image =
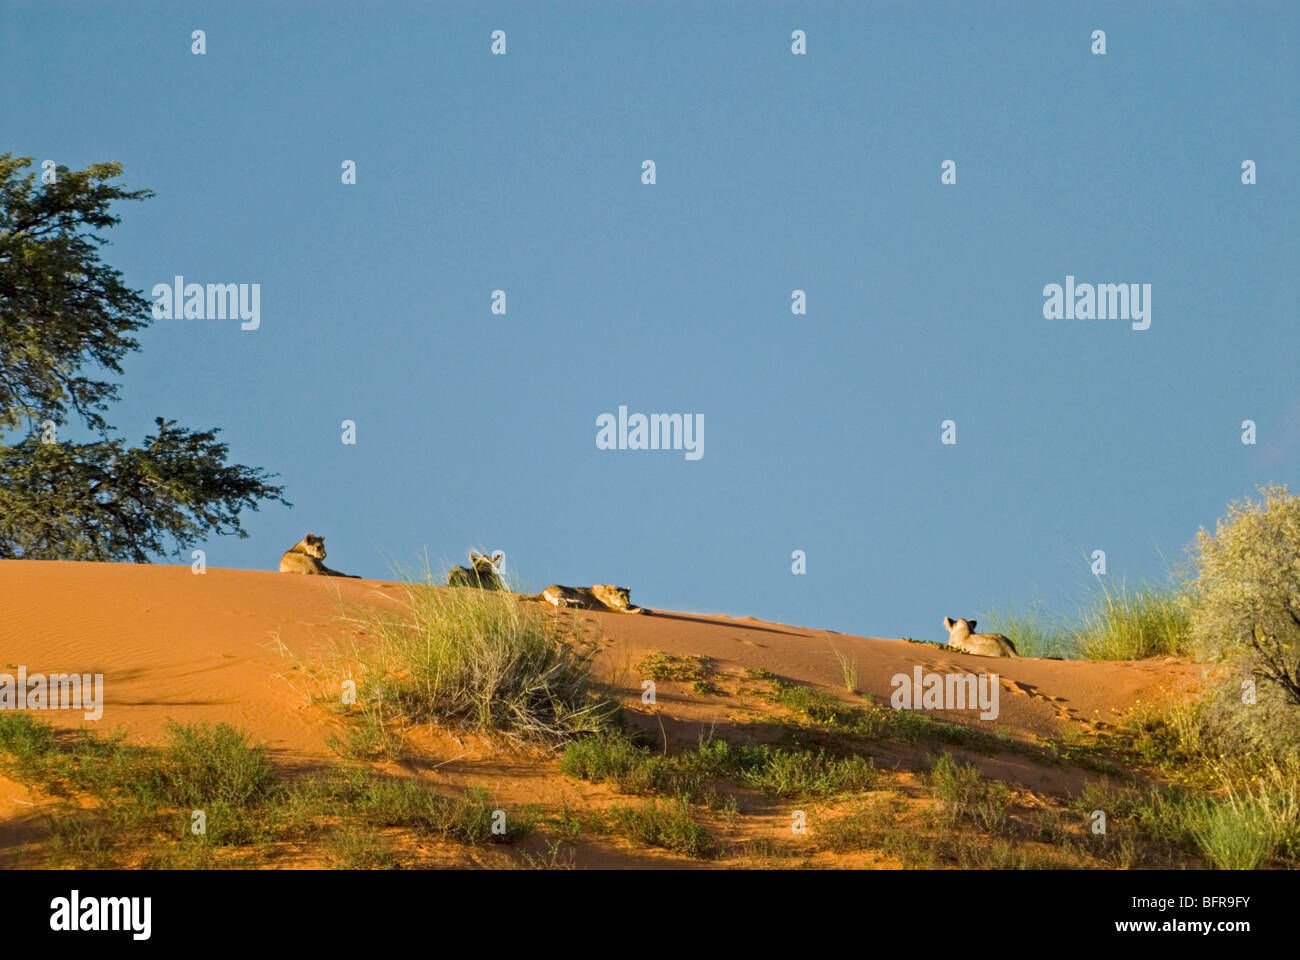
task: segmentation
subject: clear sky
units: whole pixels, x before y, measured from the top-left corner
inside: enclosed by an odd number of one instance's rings
[[[619,583],[650,608],[724,612],[873,635],[945,639],[940,620],[1040,600],[1064,610],[1094,586],[1084,554],[1105,549],[1110,580],[1162,577],[1196,533],[1259,483],[1294,481],[1300,461],[1297,300],[1297,17],[1294,3],[567,3],[357,4],[5,3],[0,8],[3,149],[73,167],[117,159],[127,185],[155,189],[156,199],[124,206],[103,257],[147,296],[156,282],[260,283],[261,328],[218,320],[155,320],[126,364],[121,403],[109,420],[136,443],[162,414],[192,428],[221,427],[234,460],[280,473],[293,505],[245,515],[250,538],[206,542],[210,566],[275,569],[280,553],[309,531],[326,535],[331,566],[372,577],[389,576],[391,561],[462,561],[469,546],[501,550],[526,585]],[[703,414],[705,454],[596,449],[596,417],[623,404],[633,412]],[[1122,319],[1044,319],[1044,286],[1075,282],[1151,284],[1151,327],[1140,332]],[[794,289],[807,291],[807,315],[791,314]],[[1257,422],[1258,444],[1241,443],[1243,419]],[[191,54],[192,30],[206,30],[206,55]],[[793,30],[806,30],[807,55],[791,54]],[[490,312],[495,289],[507,291],[507,315]],[[494,29],[506,31],[506,55],[490,54]],[[1093,29],[1106,31],[1106,55],[1091,54]],[[793,550],[806,550],[807,574],[791,573]],[[357,422],[357,444],[341,443],[343,420]],[[357,184],[340,183],[343,161],[356,161]],[[941,444],[943,420],[955,420],[957,444]],[[1258,183],[1242,185],[1242,161],[1255,161]],[[943,161],[956,161],[956,185],[941,184]],[[655,161],[657,183],[642,184],[642,161]]]

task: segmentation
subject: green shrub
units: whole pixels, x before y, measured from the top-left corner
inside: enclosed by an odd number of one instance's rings
[[[1248,498],[1228,505],[1228,514],[1217,522],[1214,534],[1199,530],[1193,625],[1205,652],[1215,659],[1244,664],[1260,682],[1276,686],[1292,706],[1300,703],[1300,497],[1289,495],[1286,486],[1259,487],[1263,499],[1259,503]]]
[[[1273,831],[1262,811],[1253,803],[1216,802],[1208,800],[1191,806],[1188,812],[1188,828],[1206,857],[1220,869],[1239,870],[1251,870],[1260,866],[1272,852],[1275,840]]]
[[[682,801],[674,801],[661,805],[654,800],[639,806],[618,806],[610,810],[610,821],[617,831],[644,844],[663,848],[692,858],[703,859],[716,855],[717,846],[711,834],[694,820],[690,806]]]
[[[361,672],[357,687],[361,714],[380,713],[379,723],[433,722],[490,733],[499,732],[520,740],[560,741],[580,732],[600,729],[614,710],[614,704],[592,696],[589,652],[580,651],[574,618],[549,615],[506,592],[435,587],[426,568],[424,583],[409,583],[404,611],[371,611],[351,619],[366,637],[335,651],[331,681],[349,677],[355,664]],[[368,734],[346,747],[363,749],[376,739]]]
[[[266,798],[277,783],[277,776],[262,745],[250,746],[248,734],[223,723],[211,728],[207,723],[183,725],[172,722],[167,727],[169,744],[163,753],[160,771],[165,801],[180,807],[204,808],[208,804],[220,802],[231,807],[240,807]]]
[[[987,781],[973,764],[957,764],[949,754],[943,753],[934,764],[929,775],[930,784],[940,804],[938,809],[941,823],[948,827],[963,819],[971,821],[989,831],[1000,831],[1007,826],[1011,795],[1006,785],[999,781]]]

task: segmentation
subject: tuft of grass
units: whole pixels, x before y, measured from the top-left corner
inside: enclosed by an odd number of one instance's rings
[[[978,620],[985,632],[1001,633],[1011,638],[1021,656],[1103,660],[1136,660],[1167,656],[1191,655],[1191,606],[1184,588],[1148,582],[1133,590],[1124,584],[1110,588],[1099,576],[1093,594],[1079,609],[1074,619],[1055,616],[1038,602],[1026,608],[982,613]]]
[[[711,782],[724,780],[778,797],[825,797],[853,790],[870,789],[878,775],[870,759],[860,756],[830,757],[821,751],[775,749],[767,745],[738,747],[719,739],[702,740],[696,749],[672,756],[657,755],[616,735],[579,740],[567,746],[561,760],[561,771],[579,779],[614,783],[622,793],[673,797],[688,802],[718,806],[722,801]]]
[[[877,772],[870,759],[855,755],[841,758],[826,757],[825,752],[768,750],[764,749],[763,763],[756,764],[747,771],[743,782],[772,796],[787,798],[802,797],[827,797],[849,791],[870,789],[877,782]]]
[[[882,706],[869,697],[866,707],[848,705],[826,691],[810,686],[789,683],[778,679],[773,682],[775,689],[770,699],[794,712],[804,721],[814,727],[845,736],[872,740],[891,738],[911,743],[924,741],[953,744],[967,744],[979,739],[979,735],[963,726],[938,719],[916,710],[896,710]]]
[[[959,764],[946,752],[937,759],[929,774],[930,784],[939,803],[938,811],[941,824],[949,828],[962,820],[967,820],[991,832],[999,832],[1006,828],[1009,820],[1008,809],[1012,797],[1009,788],[1003,782],[986,780],[973,764]]]
[[[1275,841],[1274,832],[1263,811],[1255,803],[1205,800],[1189,806],[1187,813],[1187,828],[1206,857],[1218,868],[1228,870],[1252,870],[1262,865],[1272,852]]]
[[[53,728],[48,722],[41,720],[26,712],[0,713],[0,748],[13,769],[23,769],[42,768],[57,750]]]
[[[850,694],[858,694],[858,668],[857,659],[835,648],[833,643],[831,648],[841,668],[842,677],[845,690]]]
[[[516,740],[561,742],[578,733],[600,729],[614,712],[614,703],[594,696],[589,663],[595,649],[581,637],[576,617],[549,616],[532,604],[523,604],[508,592],[437,587],[426,565],[423,582],[408,582],[405,608],[398,612],[372,610],[347,618],[363,635],[336,648],[326,673],[333,698],[342,681],[358,670],[356,715],[368,726],[353,743],[342,743],[343,750],[375,751],[384,746],[382,731],[390,724],[398,726],[429,722],[486,733],[499,733]]]
[[[173,806],[198,808],[213,803],[236,809],[267,798],[278,784],[278,779],[262,745],[250,745],[250,735],[224,723],[211,727],[207,724],[182,725],[171,721],[167,726],[168,746],[164,752],[159,770],[163,799]]]
[[[1012,640],[1021,657],[1032,657],[1072,659],[1079,656],[1077,641],[1071,626],[1054,617],[1041,603],[1035,603],[1025,608],[988,611],[982,612],[978,619],[982,632],[1001,633]]]
[[[773,700],[778,704],[800,715],[815,724],[839,729],[845,732],[856,732],[861,726],[866,713],[858,708],[847,705],[834,696],[819,688],[805,685],[779,682]]]
[[[329,835],[325,847],[335,869],[351,870],[400,869],[391,845],[377,829],[348,824]]]
[[[666,849],[684,856],[700,859],[709,859],[716,855],[717,845],[711,834],[694,820],[689,804],[679,800],[661,804],[656,800],[637,806],[616,806],[609,811],[610,822],[617,832],[641,843]]]
[[[105,869],[111,867],[116,854],[120,835],[113,825],[104,818],[70,812],[65,815],[46,815],[46,825],[48,832],[47,854],[49,865],[56,868],[65,866],[86,869]]]
[[[1190,633],[1190,608],[1183,594],[1172,588],[1149,585],[1130,591],[1125,584],[1113,589],[1101,584],[1093,603],[1082,612],[1077,635],[1078,650],[1086,660],[1137,660],[1157,657],[1186,655],[1191,652]]]
[[[570,846],[566,846],[563,841],[558,839],[553,841],[547,841],[545,853],[534,854],[527,851],[520,851],[522,865],[525,869],[542,870],[577,870],[576,851]]]
[[[433,792],[414,780],[378,776],[365,771],[352,770],[337,774],[305,778],[292,786],[286,801],[292,822],[302,828],[325,816],[336,816],[343,812],[350,818],[375,827],[405,827],[442,838],[470,844],[513,843],[533,832],[534,818],[526,811],[507,812],[493,802],[486,790],[472,787],[456,797]],[[504,824],[505,832],[494,832],[494,824]]]

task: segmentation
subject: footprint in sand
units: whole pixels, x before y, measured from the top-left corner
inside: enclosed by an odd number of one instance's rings
[[[1031,699],[1044,701],[1054,707],[1058,719],[1068,720],[1077,719],[1077,712],[1073,709],[1062,705],[1068,702],[1065,698],[1042,693],[1034,685],[1019,681],[1002,680],[1003,688],[1014,694],[1026,695]]]

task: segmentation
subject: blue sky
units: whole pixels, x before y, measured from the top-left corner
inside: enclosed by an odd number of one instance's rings
[[[7,79],[2,149],[74,167],[121,160],[127,185],[155,189],[156,199],[126,206],[103,256],[143,292],[172,279],[261,284],[261,329],[226,320],[156,320],[127,364],[114,424],[137,443],[159,414],[193,428],[221,427],[235,460],[280,473],[293,505],[246,515],[249,538],[204,543],[210,566],[267,569],[307,530],[327,536],[331,566],[377,578],[421,555],[458,563],[470,546],[506,550],[509,570],[528,584],[618,582],[650,608],[726,612],[863,634],[945,639],[940,620],[1040,601],[1066,613],[1093,585],[1084,554],[1106,550],[1109,579],[1159,577],[1201,527],[1261,482],[1291,482],[1300,463],[1300,392],[1297,388],[1297,19],[1290,3],[1197,4],[861,3],[108,4],[6,3],[0,11],[0,53]],[[706,455],[596,449],[596,416],[629,410],[704,414]],[[1152,323],[1043,319],[1043,287],[1070,275],[1079,282],[1152,284]],[[492,30],[506,30],[507,55],[489,54]],[[793,29],[807,31],[807,56],[791,55]],[[791,315],[792,290],[807,291],[808,314]],[[1106,30],[1107,55],[1090,54],[1092,30]],[[940,444],[942,420],[957,421],[957,444]],[[1258,445],[1240,443],[1245,418],[1257,421]],[[792,550],[807,551],[807,575],[791,574]],[[191,30],[206,30],[207,54],[191,54]],[[957,162],[957,185],[940,184],[941,162]],[[494,289],[507,291],[507,315],[490,314]],[[342,161],[357,162],[357,185],[340,183]],[[342,420],[357,422],[357,444],[340,443]],[[1258,184],[1240,183],[1245,159],[1256,161]],[[643,160],[656,161],[657,184],[641,184]]]

